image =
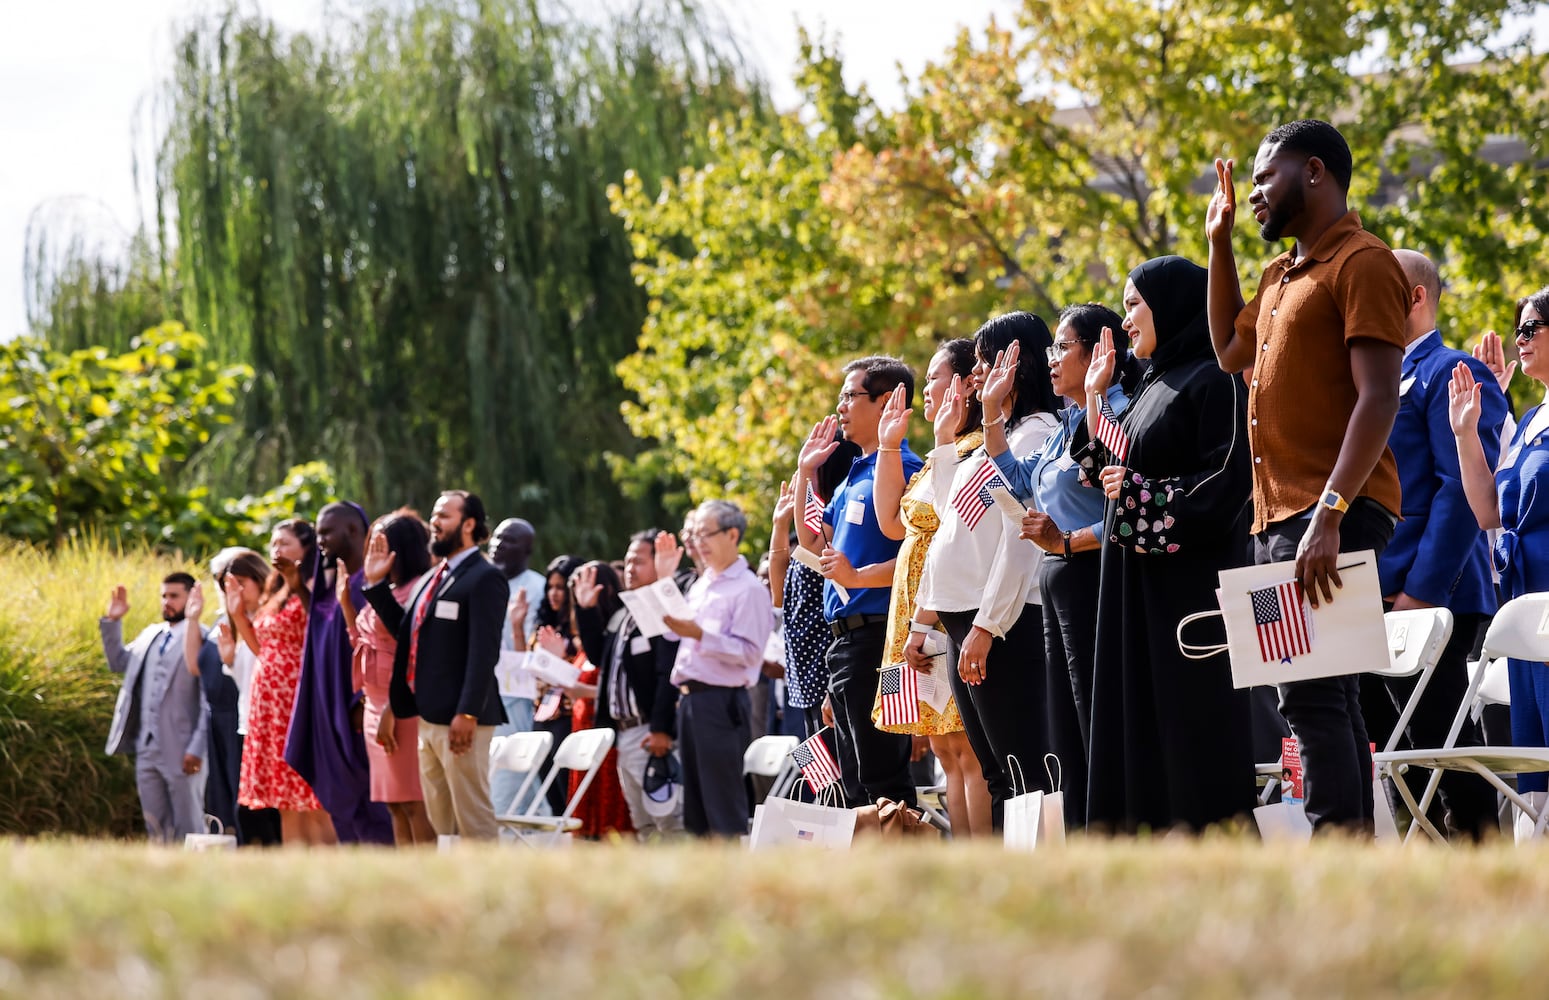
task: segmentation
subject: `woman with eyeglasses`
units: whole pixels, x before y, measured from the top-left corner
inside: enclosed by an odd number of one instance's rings
[[[1087,408],[1105,404],[1115,416],[1124,412],[1143,368],[1129,353],[1129,338],[1117,313],[1096,303],[1069,306],[1061,314],[1052,345],[1045,352],[1054,393],[1072,401],[1059,415],[1059,425],[1039,452],[1019,460],[1012,455],[1001,424],[986,428],[986,449],[1020,501],[1031,503],[1018,535],[1044,550],[1039,572],[1039,591],[1042,596],[1046,674],[1044,707],[1051,743],[1062,770],[1067,827],[1083,826],[1086,816],[1087,749],[1090,736],[1093,659],[1096,636],[1101,539],[1106,499],[1088,480],[1071,453],[1090,441],[1086,420]],[[1020,357],[1014,344],[994,367],[980,393],[986,408],[997,409],[1011,386]],[[1091,361],[1100,341],[1106,349],[1105,365],[1094,366]]]
[[[1542,476],[1549,475],[1549,407],[1541,404],[1530,409],[1518,424],[1497,470],[1491,470],[1493,456],[1486,456],[1477,432],[1482,407],[1481,388],[1464,362],[1456,364],[1449,389],[1449,416],[1456,441],[1465,494],[1481,529],[1501,529],[1493,552],[1503,600],[1549,590],[1549,499],[1540,500]],[[1539,747],[1549,745],[1549,670],[1543,663],[1508,660],[1512,744]],[[1549,386],[1549,335],[1549,291],[1547,287],[1524,299],[1515,338],[1523,374]],[[1539,809],[1549,796],[1549,774],[1519,775],[1517,788]],[[1518,818],[1520,836],[1523,817]]]
[[[1016,344],[1022,354],[1012,384],[996,406],[983,407],[983,426],[1003,430],[1014,457],[1036,454],[1057,426],[1058,399],[1051,386],[1047,367],[1037,360],[1053,342],[1046,323],[1035,314],[1016,312],[992,318],[974,336],[977,362],[969,381],[955,374],[936,415],[929,491],[940,525],[927,554],[904,657],[918,669],[925,669],[924,639],[940,622],[957,648],[957,669],[947,671],[965,730],[991,794],[993,826],[1002,824],[1005,800],[1027,789],[1053,790],[1045,776],[1044,757],[1051,749],[1041,707],[1045,696],[1043,618],[1037,579],[1040,550],[1018,536],[1021,509],[983,447],[961,457],[956,447],[970,395],[980,390],[995,361]],[[1009,516],[998,497],[1014,506],[1018,516]]]

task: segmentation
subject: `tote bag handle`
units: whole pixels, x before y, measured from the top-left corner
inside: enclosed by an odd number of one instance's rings
[[[1184,629],[1198,621],[1214,618],[1224,620],[1223,613],[1217,609],[1187,615],[1179,622],[1175,634],[1179,649],[1183,656],[1192,660],[1204,660],[1229,650],[1229,644],[1225,643],[1201,645],[1186,642],[1183,637]]]

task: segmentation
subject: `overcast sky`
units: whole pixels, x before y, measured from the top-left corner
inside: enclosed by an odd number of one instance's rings
[[[197,0],[18,0],[5,4],[5,28],[0,33],[0,237],[0,339],[22,332],[26,323],[23,270],[29,220],[62,237],[83,226],[104,246],[119,247],[136,227],[142,209],[135,197],[133,162],[137,108],[149,100],[170,65],[173,24],[214,6]],[[1017,5],[1011,0],[744,0],[725,5],[746,36],[751,53],[764,67],[783,106],[795,99],[789,80],[795,54],[795,24],[825,25],[840,34],[850,82],[864,81],[885,105],[898,102],[896,62],[912,74],[951,43],[959,23],[980,29],[994,13],[1009,20]],[[257,6],[285,28],[310,29],[321,23],[325,6],[318,0],[260,0]],[[336,0],[333,6],[354,9],[359,0]]]

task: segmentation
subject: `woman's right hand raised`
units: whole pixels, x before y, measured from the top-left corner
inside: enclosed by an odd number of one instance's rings
[[[784,481],[780,482],[780,493],[773,512],[773,523],[776,528],[788,528],[791,522],[796,504],[796,481],[794,477],[788,482]]]
[[[888,394],[879,419],[878,430],[879,447],[894,449],[899,448],[907,433],[912,408],[907,406],[905,395],[906,387],[901,383]]]
[[[1479,341],[1472,350],[1474,358],[1480,361],[1490,370],[1502,391],[1506,392],[1518,366],[1518,361],[1506,362],[1503,341],[1500,335],[1493,330],[1482,333]]]
[[[1097,344],[1093,347],[1090,363],[1084,379],[1084,387],[1089,399],[1103,396],[1112,385],[1117,363],[1117,353],[1114,347],[1112,330],[1108,327],[1103,327]]]
[[[218,651],[222,664],[233,665],[236,651],[236,638],[229,622],[221,620],[216,627],[215,636]]]
[[[582,567],[575,572],[570,581],[572,592],[578,607],[590,609],[597,607],[602,586],[596,582],[597,568],[593,564]]]
[[[1460,361],[1455,365],[1448,387],[1449,419],[1455,438],[1476,433],[1481,408],[1480,399],[1481,388],[1465,362]]]
[[[967,413],[967,397],[965,381],[960,375],[954,374],[935,417],[934,422],[935,441],[937,446],[953,443]]]
[[[801,448],[798,461],[799,468],[810,476],[814,474],[839,446],[839,442],[837,438],[838,418],[831,414],[816,424]]]
[[[1014,341],[998,354],[979,391],[979,396],[986,419],[995,419],[1001,412],[1005,402],[1015,387],[1017,370],[1020,358],[1020,341]]]
[[[368,586],[373,586],[388,578],[396,560],[396,554],[390,550],[384,533],[377,528],[373,528],[368,541],[363,567],[363,572]]]

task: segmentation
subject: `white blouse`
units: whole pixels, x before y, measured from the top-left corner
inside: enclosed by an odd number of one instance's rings
[[[1020,525],[995,506],[983,511],[970,529],[952,499],[991,462],[982,447],[959,461],[954,444],[935,448],[930,454],[930,500],[941,523],[929,547],[917,600],[919,608],[939,612],[976,611],[974,624],[1002,638],[1024,612],[1025,605],[1041,603],[1037,577],[1043,551],[1029,541],[1018,538]],[[1006,434],[1011,455],[1019,459],[1038,453],[1059,424],[1056,415],[1036,412],[1025,417]],[[980,500],[970,500],[969,512]]]

